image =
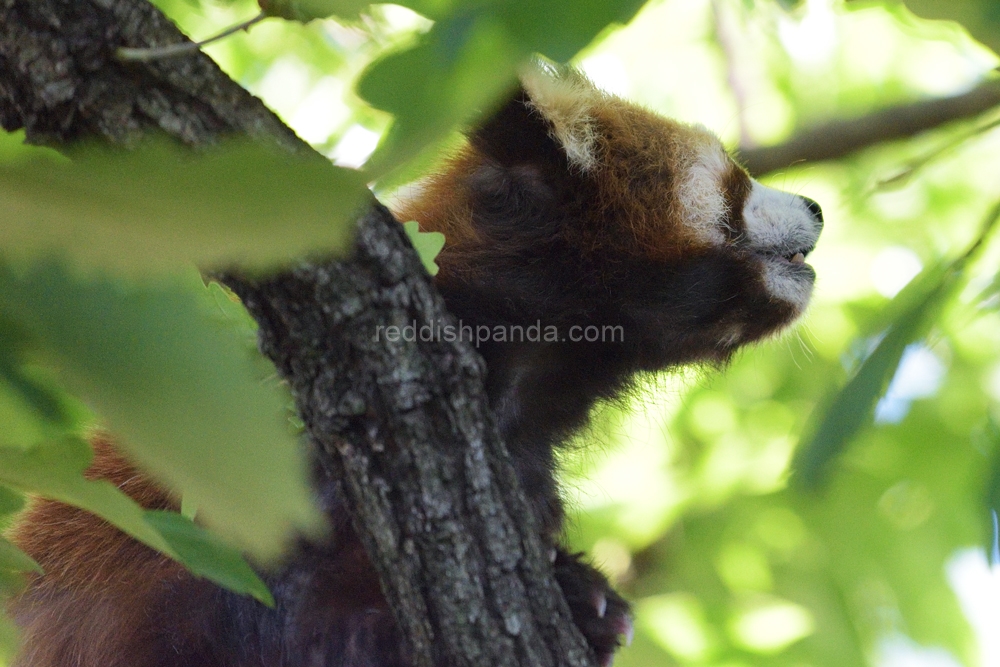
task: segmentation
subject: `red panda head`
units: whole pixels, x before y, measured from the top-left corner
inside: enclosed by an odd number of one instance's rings
[[[416,219],[424,229],[444,232],[446,239],[438,282],[453,312],[468,320],[490,324],[622,325],[637,369],[654,369],[681,362],[727,359],[735,348],[780,330],[805,310],[816,275],[803,259],[813,249],[823,224],[819,206],[811,200],[762,186],[729,156],[716,136],[704,128],[669,120],[596,89],[581,74],[536,67],[523,75],[521,90],[469,138],[468,145],[437,174],[415,188],[416,194],[400,208],[401,220]]]

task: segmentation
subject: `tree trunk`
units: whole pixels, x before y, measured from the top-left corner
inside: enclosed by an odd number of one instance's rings
[[[392,343],[376,338],[381,326],[451,322],[441,300],[398,224],[382,206],[375,204],[359,218],[356,250],[350,260],[305,264],[259,281],[230,274],[226,277],[260,324],[261,348],[291,385],[321,468],[339,485],[417,666],[480,665],[584,667],[593,660],[555,581],[548,554],[488,410],[483,389],[484,363],[467,342]],[[125,147],[152,133],[164,133],[192,146],[210,145],[223,135],[244,134],[298,152],[312,151],[256,99],[233,82],[203,54],[141,63],[122,63],[113,56],[117,46],[160,46],[185,40],[175,27],[146,0],[0,0],[0,122],[6,130],[25,129],[29,142],[57,146],[92,137]]]

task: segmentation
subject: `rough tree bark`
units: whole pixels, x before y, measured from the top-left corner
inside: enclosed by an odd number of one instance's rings
[[[411,641],[440,665],[576,665],[589,663],[556,587],[525,497],[513,491],[518,484],[484,405],[482,359],[466,344],[388,342],[376,334],[381,326],[452,322],[398,225],[387,211],[377,206],[361,219],[354,257],[350,261],[305,267],[261,282],[226,277],[263,328],[262,348],[291,382],[311,438],[332,478],[342,479],[358,525],[362,527],[386,588],[398,597],[398,619]]]
[[[385,209],[376,204],[360,217],[355,252],[348,260],[306,264],[259,281],[227,276],[260,324],[262,347],[291,385],[317,457],[327,473],[337,479],[418,666],[477,665],[585,667],[593,660],[553,577],[548,554],[486,407],[482,361],[467,343],[392,344],[374,340],[378,325],[450,321],[441,300],[397,223]],[[29,141],[56,146],[91,137],[127,147],[151,132],[162,132],[192,146],[210,145],[223,135],[244,134],[299,152],[311,150],[258,101],[230,80],[204,55],[125,65],[112,56],[117,46],[160,46],[185,38],[146,0],[0,0],[0,122],[8,131],[24,127]]]

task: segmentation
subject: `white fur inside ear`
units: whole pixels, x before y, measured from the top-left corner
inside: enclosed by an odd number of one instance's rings
[[[721,145],[713,141],[706,141],[701,146],[693,162],[680,170],[685,175],[677,190],[677,196],[682,208],[685,225],[693,232],[700,241],[713,245],[721,245],[726,241],[721,227],[728,212],[721,186],[723,177],[731,167],[731,162]]]
[[[574,72],[561,76],[540,67],[533,67],[522,73],[522,82],[529,95],[532,105],[553,125],[553,133],[566,152],[571,164],[586,172],[594,171],[598,165],[595,147],[597,135],[591,110],[596,102],[600,101],[604,94],[596,88],[579,73]]]

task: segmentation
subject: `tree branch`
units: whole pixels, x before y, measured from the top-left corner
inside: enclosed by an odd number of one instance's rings
[[[964,94],[946,98],[932,99],[883,109],[858,118],[833,121],[802,130],[786,143],[765,147],[739,149],[740,158],[751,174],[758,176],[804,163],[838,159],[860,150],[882,143],[910,137],[953,121],[974,117],[1000,105],[1000,81],[991,80]]]
[[[355,253],[349,260],[307,264],[260,281],[231,275],[227,278],[261,325],[261,347],[292,386],[317,459],[334,489],[347,503],[417,665],[584,666],[592,663],[591,653],[572,620],[529,506],[489,414],[483,388],[483,362],[467,342],[394,344],[375,338],[379,326],[452,321],[397,221],[377,203],[360,218]],[[211,145],[226,134],[245,134],[299,152],[311,150],[261,104],[226,76],[203,54],[143,63],[121,63],[112,56],[118,46],[158,46],[183,41],[181,34],[146,0],[0,0],[0,121],[8,131],[24,127],[31,142],[59,145],[89,137],[128,146],[150,133],[163,132],[193,146]]]
[[[113,54],[119,46],[148,47],[188,41],[167,18],[148,2],[108,0],[83,0],[79,2],[0,0],[0,125],[10,131],[25,127],[29,143],[57,145],[92,137],[114,144],[129,145],[155,130],[193,146],[211,145],[223,135],[239,134],[274,143],[298,153],[313,151],[255,97],[234,83],[211,59],[202,54],[137,64],[118,61]]]
[[[399,225],[384,208],[377,206],[361,219],[354,257],[349,261],[304,267],[262,282],[230,276],[226,279],[261,325],[262,348],[291,383],[310,434],[331,477],[340,480],[387,590],[398,597],[399,621],[420,655],[435,657],[417,664],[461,665],[586,665],[589,658],[553,578],[533,512],[519,486],[505,449],[488,414],[483,388],[484,362],[467,343],[387,342],[384,333],[387,326],[455,325]]]

